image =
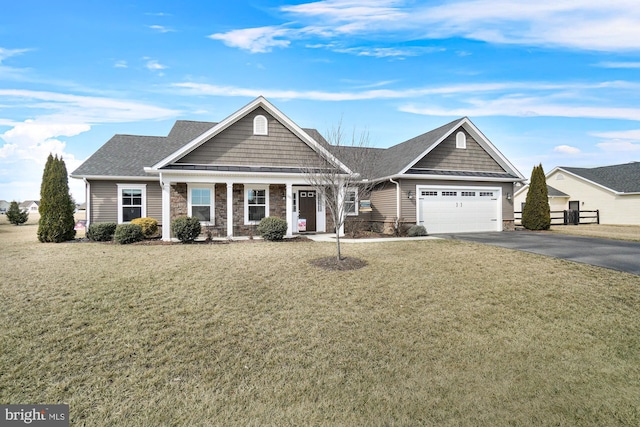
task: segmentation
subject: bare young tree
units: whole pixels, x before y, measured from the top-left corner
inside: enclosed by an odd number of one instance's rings
[[[379,157],[379,149],[369,147],[369,135],[365,132],[356,135],[355,131],[349,136],[345,135],[341,123],[327,132],[325,149],[331,154],[326,157],[322,156],[316,163],[304,165],[302,169],[306,180],[323,200],[329,212],[336,234],[336,256],[338,262],[342,261],[340,242],[340,230],[342,230],[349,212],[358,211],[357,200],[354,194],[358,197],[367,197],[374,185],[374,173]]]

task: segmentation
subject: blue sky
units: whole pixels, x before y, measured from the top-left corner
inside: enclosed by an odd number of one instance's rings
[[[0,16],[0,200],[38,199],[43,166],[50,151],[63,156],[70,173],[114,134],[166,135],[176,119],[219,121],[262,94],[300,126],[316,128],[323,133],[340,122],[344,128],[368,132],[371,146],[388,147],[460,117],[467,115],[527,178],[533,166],[541,162],[547,172],[556,166],[600,166],[640,160],[640,10],[636,0],[577,0],[573,1],[461,0],[437,1],[365,0],[288,1],[284,0],[222,1],[60,1],[7,1]],[[83,183],[70,179],[72,194],[79,201],[84,201]]]

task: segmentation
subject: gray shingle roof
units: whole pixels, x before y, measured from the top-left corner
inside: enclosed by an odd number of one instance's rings
[[[623,164],[592,168],[559,167],[560,168],[593,182],[620,193],[640,193],[640,162],[634,162]]]
[[[547,184],[548,196],[549,197],[570,197],[569,195]]]
[[[114,136],[72,173],[73,176],[149,176],[144,172],[144,167],[149,167],[163,159],[217,124],[210,122],[200,122],[179,120],[175,124],[167,137],[149,136],[119,135]]]

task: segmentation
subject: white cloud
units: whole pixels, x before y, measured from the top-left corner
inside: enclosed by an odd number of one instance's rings
[[[610,141],[602,142],[595,145],[604,151],[609,152],[636,152],[640,151],[640,143],[634,143],[630,141]]]
[[[10,57],[20,55],[26,52],[30,51],[30,49],[8,49],[0,47],[0,64],[6,59]]]
[[[640,9],[634,0],[586,0],[560,3],[556,0],[541,0],[534,2],[503,0],[456,0],[436,5],[398,0],[378,0],[364,1],[342,0],[321,0],[301,4],[281,6],[280,10],[291,18],[289,23],[279,26],[239,29],[209,36],[214,39],[222,40],[229,46],[256,52],[268,52],[275,47],[288,47],[290,40],[314,37],[329,39],[345,35],[394,34],[404,33],[404,40],[428,39],[460,37],[493,43],[564,47],[582,50],[609,51],[630,51],[640,49]]]
[[[0,97],[6,103],[10,103],[14,109],[21,108],[30,109],[40,113],[40,117],[47,117],[47,122],[68,123],[87,123],[132,122],[147,120],[158,120],[176,117],[180,112],[176,110],[167,109],[136,101],[102,97],[67,94],[54,92],[13,89],[0,89]]]
[[[149,28],[157,31],[161,33],[177,32],[176,31],[176,30],[162,26],[163,25],[150,25]]]
[[[414,104],[408,104],[401,107],[401,111],[417,114],[439,116],[495,116],[534,117],[542,116],[549,117],[584,118],[617,119],[640,121],[640,108],[635,108],[600,106],[589,105],[585,100],[585,105],[563,102],[559,100],[554,101],[548,97],[528,96],[504,96],[499,98],[489,99],[481,99],[477,98],[464,101],[467,105],[459,106],[450,108],[439,106],[433,103],[425,107],[421,107]]]
[[[595,132],[590,135],[602,138],[613,139],[620,139],[636,141],[640,142],[640,129],[635,129],[633,130],[619,131],[599,132]]]
[[[128,68],[128,64],[127,61],[123,60],[118,60],[114,65],[115,68]]]
[[[554,147],[553,151],[556,152],[564,154],[573,155],[579,154],[582,152],[579,148],[567,145],[561,145]]]
[[[179,111],[166,109],[136,101],[50,92],[13,89],[0,89],[0,98],[14,110],[35,118],[20,121],[4,119],[0,119],[0,126],[9,128],[0,135],[0,194],[2,198],[21,200],[38,197],[44,163],[50,152],[64,158],[68,172],[72,172],[82,162],[69,152],[67,139],[89,131],[93,125],[101,123],[119,123],[172,118],[179,114]],[[83,185],[81,181],[71,179],[69,183],[74,199],[84,200]]]
[[[595,64],[594,65],[594,66],[603,68],[620,69],[635,69],[640,68],[640,62],[614,62],[604,61],[606,62],[602,62]]]
[[[145,65],[145,66],[148,70],[156,72],[156,71],[160,71],[165,69],[169,67],[166,66],[161,64],[156,60],[148,59]]]
[[[250,51],[252,53],[262,53],[269,52],[275,47],[289,47],[290,41],[281,39],[280,37],[292,35],[291,31],[281,27],[266,26],[268,27],[251,28],[247,29],[232,30],[226,33],[218,33],[208,36],[210,39],[223,41],[228,46]]]

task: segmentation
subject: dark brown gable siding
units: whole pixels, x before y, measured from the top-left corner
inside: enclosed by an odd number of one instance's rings
[[[118,193],[117,184],[126,182],[124,181],[90,181],[90,187],[91,191],[90,198],[90,223],[105,222],[118,222]],[[139,182],[131,181],[130,184],[146,184],[147,203],[146,210],[147,217],[151,217],[157,219],[160,225],[162,222],[162,191],[159,182]]]
[[[318,154],[262,108],[258,108],[175,163],[212,165],[259,166],[286,167],[298,167],[311,164],[318,158]],[[255,116],[262,114],[268,119],[268,135],[253,135],[253,120]]]
[[[446,170],[469,171],[498,172],[505,172],[503,168],[465,131],[467,137],[466,144],[466,149],[460,149],[456,148],[456,135],[459,130],[456,130],[423,158],[416,163],[413,167],[418,168]]]

